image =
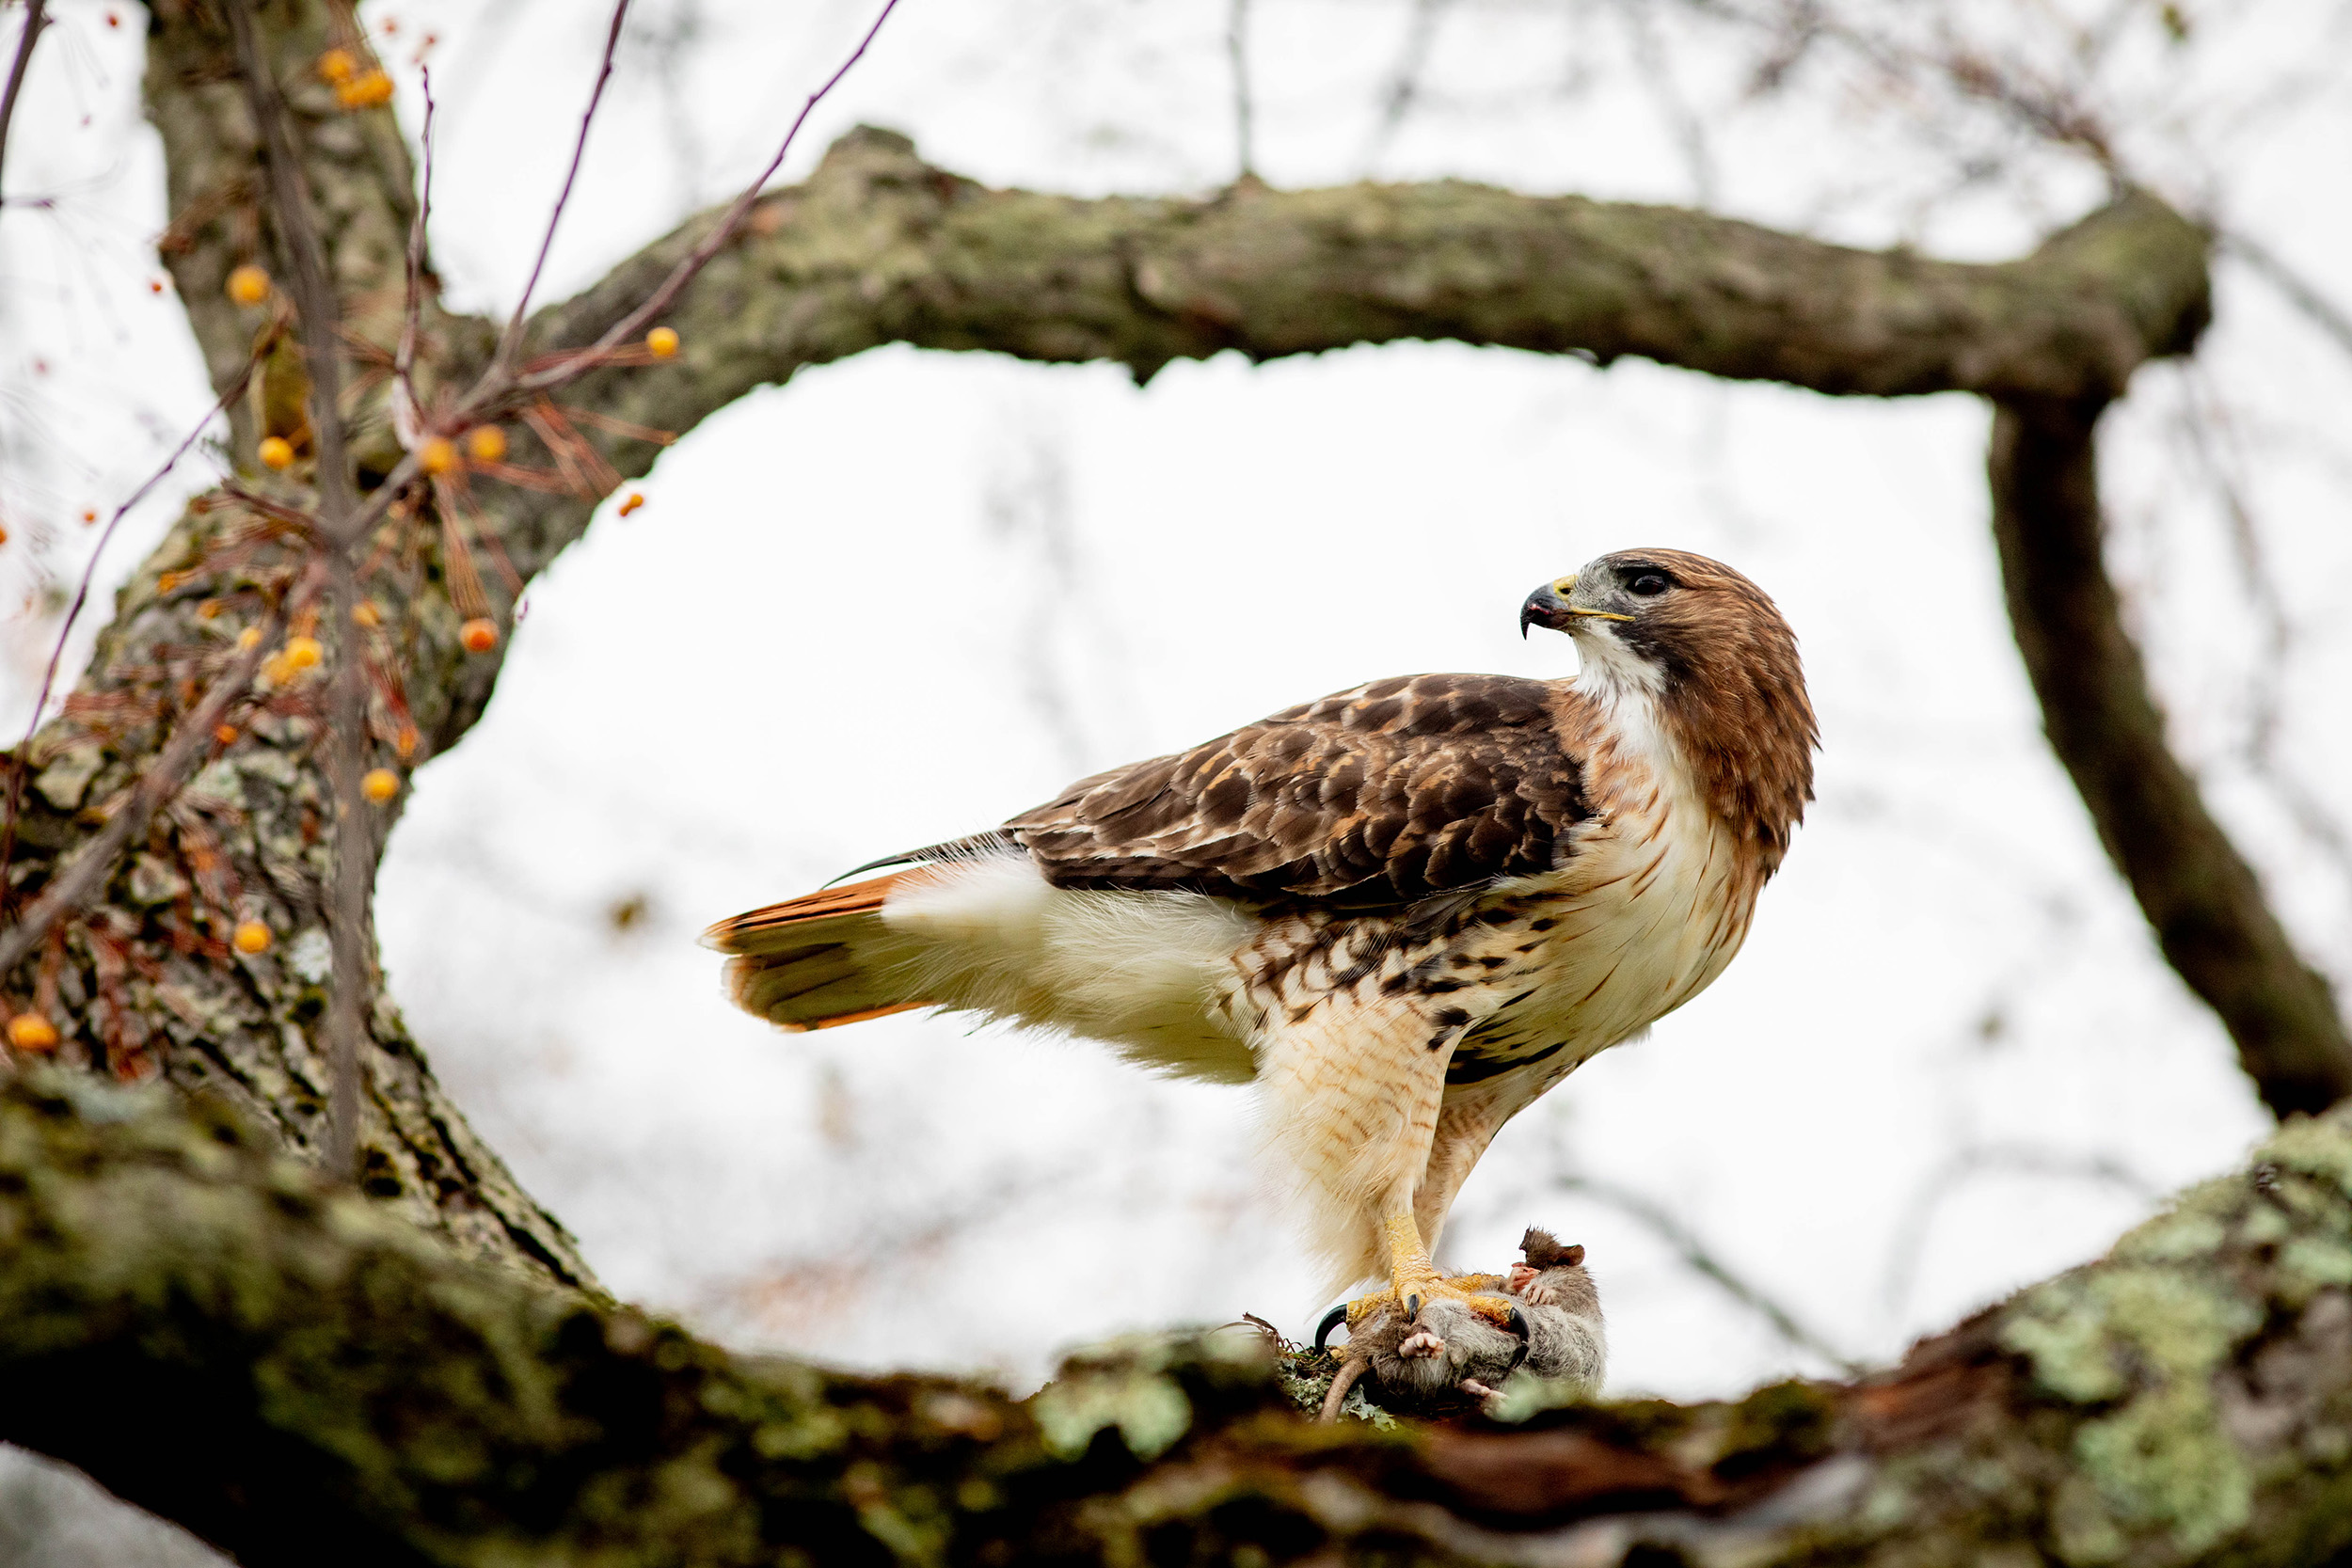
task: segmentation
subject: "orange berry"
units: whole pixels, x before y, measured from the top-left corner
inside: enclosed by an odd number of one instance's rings
[[[282,656],[291,668],[297,671],[316,667],[323,659],[323,646],[316,639],[306,636],[296,636],[290,639],[286,644]]]
[[[246,262],[231,270],[227,280],[227,292],[230,298],[237,304],[249,306],[261,304],[268,298],[271,291],[271,283],[267,273],[258,265]]]
[[[151,278],[149,285],[151,293],[161,295],[165,291],[165,284],[160,278]]]
[[[81,515],[81,522],[86,526],[95,524],[98,519],[98,512],[93,508],[86,508]]]
[[[53,1050],[58,1042],[58,1032],[53,1023],[39,1013],[25,1012],[13,1016],[7,1024],[7,1036],[10,1044],[21,1051],[39,1053]]]
[[[679,349],[680,340],[678,333],[667,325],[654,327],[646,335],[645,345],[654,357],[663,359],[674,356]]]
[[[485,653],[495,648],[499,641],[499,631],[494,622],[486,618],[474,618],[466,622],[461,628],[460,636],[463,646],[471,653]]]
[[[374,628],[381,624],[381,614],[372,602],[363,600],[354,606],[350,616],[356,625],[368,628]]]
[[[412,758],[419,743],[420,737],[414,724],[403,724],[396,736],[394,744],[397,754],[405,762]]]
[[[274,942],[273,934],[267,925],[257,919],[248,919],[239,923],[234,929],[231,940],[236,950],[246,955],[257,955],[268,950]]]
[[[467,444],[469,454],[476,461],[489,463],[501,461],[507,453],[507,442],[501,429],[494,425],[482,425],[468,434]]]
[[[262,662],[259,673],[262,680],[270,685],[281,686],[290,682],[297,673],[281,651]]]
[[[425,474],[436,477],[449,472],[456,467],[459,461],[456,446],[445,437],[436,436],[429,438],[416,450],[420,467]]]
[[[393,83],[382,70],[371,70],[338,85],[336,89],[338,101],[342,107],[355,110],[379,106],[389,102],[393,95]]]
[[[630,491],[622,500],[617,509],[617,515],[622,517],[628,516],[645,503],[645,499],[642,492]]]
[[[6,545],[8,535],[5,527],[0,527],[0,545]]]
[[[361,783],[362,792],[369,800],[378,805],[391,800],[400,789],[399,777],[391,769],[378,768],[366,772]]]
[[[358,62],[350,51],[341,48],[330,48],[321,55],[317,63],[319,76],[329,83],[340,84],[349,80],[357,73]]]
[[[274,470],[285,470],[294,462],[294,450],[290,442],[280,436],[268,436],[262,439],[258,447],[258,455],[264,466]]]
[[[225,746],[234,743],[240,734],[234,725],[224,722],[216,726],[214,736],[218,744]]]
[[[248,626],[240,632],[236,644],[240,650],[249,650],[261,641],[261,630],[257,627]]]

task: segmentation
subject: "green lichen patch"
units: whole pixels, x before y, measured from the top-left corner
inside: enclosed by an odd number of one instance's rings
[[[1830,1451],[1836,1433],[1838,1406],[1832,1389],[1795,1379],[1758,1388],[1731,1409],[1714,1470],[1728,1480],[1779,1464],[1809,1462]]]
[[[1115,1428],[1132,1454],[1144,1462],[1156,1458],[1181,1438],[1192,1420],[1191,1404],[1174,1379],[1137,1366],[1113,1366],[1073,1372],[1046,1386],[1031,1399],[1029,1407],[1047,1449],[1060,1459],[1075,1460],[1084,1454],[1098,1433]]]
[[[2293,1119],[2279,1129],[2256,1152],[2256,1161],[2316,1178],[2328,1182],[2338,1196],[2352,1197],[2352,1131],[2332,1117]]]
[[[2121,1396],[2128,1384],[2114,1360],[2101,1312],[2077,1276],[2068,1275],[2028,1294],[2015,1307],[2001,1332],[2002,1347],[2027,1359],[2040,1388],[2072,1403],[2094,1403]]]
[[[2181,1552],[2197,1553],[2242,1528],[2251,1515],[2252,1480],[2244,1456],[2224,1424],[2213,1386],[2216,1373],[2261,1326],[2265,1308],[2226,1270],[2194,1261],[2218,1247],[2228,1229],[2210,1211],[2166,1215],[2102,1268],[2077,1272],[2027,1293],[2011,1310],[2001,1342],[2030,1363],[2038,1388],[2072,1404],[2117,1406],[2096,1414],[2076,1431],[2072,1447],[2084,1483],[2055,1497],[2051,1537],[2067,1561],[2087,1564],[2119,1560],[2120,1530],[2160,1530]]]
[[[2114,1415],[2089,1422],[2077,1434],[2075,1451],[2085,1472],[2122,1523],[2164,1528],[2181,1552],[2194,1555],[2245,1527],[2251,1515],[2252,1482],[2242,1454],[2223,1428],[2216,1402],[2208,1386],[2183,1380],[2141,1396]]]

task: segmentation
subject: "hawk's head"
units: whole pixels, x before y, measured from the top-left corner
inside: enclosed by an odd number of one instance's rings
[[[1579,687],[1651,697],[1703,775],[1725,817],[1752,824],[1773,860],[1811,793],[1811,752],[1818,736],[1792,632],[1770,597],[1740,573],[1708,558],[1677,549],[1642,548],[1613,552],[1528,595],[1520,613],[1521,628],[1537,624],[1573,636],[1584,669]]]

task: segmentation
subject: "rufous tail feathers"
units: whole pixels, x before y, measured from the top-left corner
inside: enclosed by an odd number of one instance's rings
[[[792,1032],[846,1024],[931,1005],[926,998],[905,994],[911,975],[905,941],[892,932],[880,913],[893,891],[930,880],[936,872],[917,867],[754,910],[715,924],[703,934],[704,944],[735,956],[724,969],[729,997],[739,1006]]]

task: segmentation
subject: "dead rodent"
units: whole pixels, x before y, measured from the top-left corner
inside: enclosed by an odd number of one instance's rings
[[[1581,1245],[1563,1245],[1548,1232],[1531,1227],[1522,1240],[1523,1259],[1502,1276],[1462,1276],[1454,1282],[1480,1293],[1501,1294],[1518,1308],[1512,1328],[1501,1327],[1462,1302],[1440,1298],[1425,1303],[1417,1319],[1408,1322],[1393,1308],[1367,1321],[1352,1333],[1344,1360],[1324,1406],[1324,1419],[1334,1418],[1350,1386],[1367,1372],[1387,1401],[1402,1408],[1437,1412],[1485,1402],[1518,1370],[1597,1394],[1605,1376],[1607,1337],[1597,1288],[1584,1264]]]

